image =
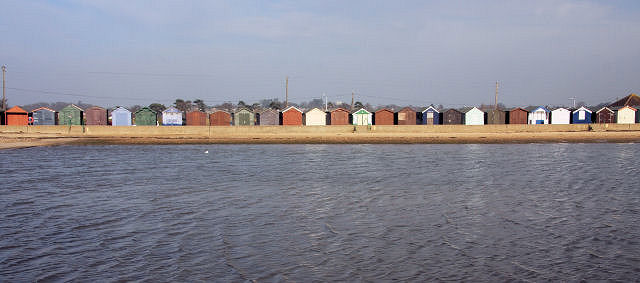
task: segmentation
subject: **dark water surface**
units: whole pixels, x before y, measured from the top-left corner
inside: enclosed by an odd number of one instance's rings
[[[610,280],[635,281],[640,278],[640,144],[535,144],[527,145],[207,145],[185,146],[70,146],[0,151],[0,282],[31,281],[233,281],[417,281],[452,280],[479,281],[549,281]]]

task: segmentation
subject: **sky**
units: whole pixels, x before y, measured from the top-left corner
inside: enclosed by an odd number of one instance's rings
[[[289,77],[289,100],[298,103],[327,95],[329,101],[350,102],[353,91],[357,100],[374,104],[468,106],[494,103],[495,83],[499,81],[499,102],[509,106],[546,105],[571,105],[570,97],[594,105],[640,91],[640,1],[513,0],[497,1],[373,1],[254,1],[70,0],[46,1],[0,0],[0,64],[7,65],[7,96],[9,105],[23,105],[37,102],[78,101],[109,107],[120,105],[172,104],[177,98],[188,100],[202,99],[209,105],[242,101],[252,103],[264,98],[285,99],[285,78]]]

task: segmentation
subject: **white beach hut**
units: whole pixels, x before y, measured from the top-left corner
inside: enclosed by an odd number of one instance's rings
[[[540,106],[529,112],[528,117],[528,124],[549,124],[549,114],[550,112],[547,108]]]
[[[313,108],[304,114],[305,118],[304,116],[305,125],[309,126],[326,125],[326,120],[327,116],[325,112],[317,108]]]
[[[372,125],[372,113],[363,108],[361,108],[361,109],[357,111],[352,113],[353,126],[354,125]]]
[[[634,124],[635,122],[635,117],[637,109],[634,108],[629,106],[625,106],[620,108],[616,111],[617,113],[617,123],[620,124]]]
[[[183,119],[182,112],[176,108],[174,107],[170,107],[163,111],[162,112],[162,124],[166,126],[181,126],[183,123]]]
[[[570,124],[570,121],[571,111],[565,108],[560,107],[555,109],[551,111],[551,124]]]
[[[486,113],[476,107],[473,107],[464,112],[464,117],[465,125],[484,125],[484,114]]]

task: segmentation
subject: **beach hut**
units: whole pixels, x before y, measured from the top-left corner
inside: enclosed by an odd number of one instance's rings
[[[484,118],[485,112],[481,110],[476,107],[472,107],[464,110],[464,124],[467,125],[484,125]]]
[[[428,108],[422,111],[422,123],[426,125],[436,125],[440,124],[440,113],[435,107],[431,106],[428,107]]]
[[[297,108],[293,106],[290,106],[282,111],[282,125],[302,125],[303,123],[302,116],[303,112]]]
[[[273,109],[265,109],[258,113],[258,124],[261,125],[280,125],[280,123],[279,112]]]
[[[560,107],[551,111],[550,119],[550,123],[553,124],[570,124],[571,112],[571,111],[565,108],[561,107]]]
[[[617,121],[615,121],[619,124],[634,124],[636,121],[636,113],[637,109],[630,106],[622,106],[624,107],[617,108],[616,113]]]
[[[592,111],[587,108],[583,106],[572,112],[572,123],[575,124],[587,124],[592,122]]]
[[[497,109],[493,109],[493,110],[488,111],[486,115],[486,123],[489,124],[506,124],[506,112],[502,110]]]
[[[414,108],[408,107],[404,107],[396,113],[396,117],[397,125],[416,125],[417,121],[417,113]]]
[[[449,109],[443,112],[443,124],[446,125],[450,125],[457,124],[455,125],[463,124],[463,113],[455,109]]]
[[[215,111],[209,115],[209,118],[210,126],[229,126],[232,124],[231,121],[232,120],[231,115],[229,112],[222,110],[217,110]]]
[[[84,110],[74,104],[70,104],[59,111],[58,116],[58,121],[60,125],[82,125],[84,121],[83,120],[83,116]]]
[[[139,110],[135,112],[135,125],[140,126],[155,126],[158,124],[157,117],[157,112],[147,107],[144,107]]]
[[[21,126],[24,125],[28,125],[29,121],[28,116],[28,112],[18,106],[15,106],[5,111],[5,124],[8,125],[17,125]]]
[[[509,116],[508,120],[509,124],[527,124],[528,122],[528,111],[522,108],[517,107],[512,109],[508,112]]]
[[[207,124],[207,114],[201,111],[197,110],[189,112],[186,115],[186,125],[189,126],[206,126]]]
[[[314,108],[304,113],[304,121],[305,125],[309,126],[313,126],[326,125],[327,116],[325,112],[317,108]]]
[[[625,106],[631,106],[635,108],[640,107],[640,96],[632,93],[614,102],[607,106],[611,109],[614,108],[619,108]]]
[[[32,110],[33,125],[57,125],[56,121],[57,115],[56,111],[46,107],[42,107]]]
[[[96,106],[92,106],[94,107],[87,108],[84,112],[86,119],[86,125],[107,125],[108,118],[107,111],[107,110],[101,107]]]
[[[352,113],[352,124],[355,125],[372,125],[373,120],[373,116],[372,113],[363,108],[360,109]],[[391,119],[393,119],[393,112],[391,112]]]
[[[330,113],[330,125],[349,125],[349,111],[343,108],[339,108],[332,110]]]
[[[111,111],[111,114],[112,126],[131,126],[132,124],[132,113],[127,109],[123,107],[118,106],[118,107]]]
[[[616,121],[615,112],[611,109],[607,107],[604,107],[597,111],[596,112],[596,123],[616,123]]]
[[[394,112],[391,110],[386,108],[382,108],[382,109],[377,110],[373,116],[373,124],[378,125],[394,125]],[[371,124],[370,121],[369,124]]]
[[[254,126],[255,124],[255,114],[251,111],[245,108],[241,108],[236,110],[233,114],[233,121],[235,126]]]
[[[183,122],[183,115],[182,111],[181,111],[175,107],[172,106],[162,111],[162,125],[165,126],[182,126]]]
[[[550,111],[546,108],[541,106],[535,108],[531,111],[529,112],[528,117],[528,123],[531,124],[549,124],[549,115]]]

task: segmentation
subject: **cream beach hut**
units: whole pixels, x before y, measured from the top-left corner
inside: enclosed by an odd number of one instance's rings
[[[551,124],[570,124],[571,111],[565,108],[560,107],[555,109],[551,111]]]
[[[617,123],[620,124],[634,124],[636,119],[635,118],[637,109],[634,108],[629,106],[625,106],[620,108],[616,111],[617,113]]]
[[[372,125],[372,113],[363,108],[361,108],[361,109],[354,112],[352,114],[353,125]]]
[[[305,125],[310,126],[315,126],[326,125],[326,121],[327,117],[326,112],[323,111],[317,108],[313,108],[304,114],[305,118],[304,116]]]
[[[484,125],[484,112],[476,107],[471,107],[473,108],[467,109],[464,113],[464,119],[465,125]]]

